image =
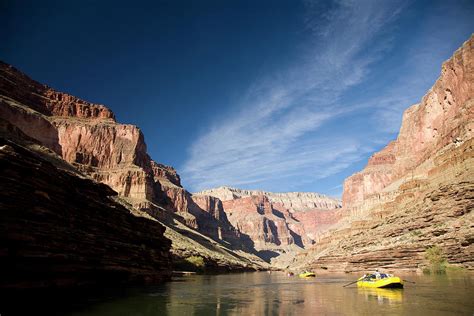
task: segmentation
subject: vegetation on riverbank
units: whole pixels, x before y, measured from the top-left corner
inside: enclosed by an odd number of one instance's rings
[[[439,274],[446,273],[446,271],[448,264],[446,258],[445,258],[442,250],[439,246],[435,245],[432,246],[426,249],[425,254],[425,258],[428,262],[428,266],[424,270],[423,268],[423,272],[428,274],[430,273],[434,273]]]

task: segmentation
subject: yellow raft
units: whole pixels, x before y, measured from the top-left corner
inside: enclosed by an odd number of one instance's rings
[[[358,287],[373,288],[403,288],[403,281],[398,277],[392,276],[388,276],[390,277],[380,278],[362,277],[358,280],[357,285]]]
[[[308,278],[315,277],[315,273],[311,272],[306,272],[299,274],[299,277],[302,278]]]

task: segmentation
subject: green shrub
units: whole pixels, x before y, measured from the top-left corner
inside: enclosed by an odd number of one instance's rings
[[[185,259],[188,263],[192,264],[196,269],[200,270],[204,268],[205,267],[205,263],[203,258],[199,256],[190,256]]]
[[[426,249],[425,254],[425,260],[426,258],[429,264],[429,271],[433,273],[446,273],[447,261],[444,257],[444,255],[441,248],[435,245]],[[428,271],[427,269],[425,272]]]

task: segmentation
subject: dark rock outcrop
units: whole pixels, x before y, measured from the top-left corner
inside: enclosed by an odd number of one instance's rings
[[[136,284],[155,283],[169,278],[171,271],[170,241],[163,236],[165,228],[158,222],[132,215],[129,210],[113,200],[117,193],[105,185],[84,176],[49,150],[25,135],[17,128],[2,120],[0,124],[0,163],[2,170],[0,177],[0,263],[3,274],[0,283],[1,289],[36,288],[58,288],[122,284]]]

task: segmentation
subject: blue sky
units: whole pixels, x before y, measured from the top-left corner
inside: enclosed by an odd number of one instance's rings
[[[174,166],[181,175],[185,187],[193,191],[224,185],[272,191],[314,191],[336,196],[341,195],[343,179],[362,168],[371,154],[396,137],[403,110],[420,100],[439,75],[441,64],[474,32],[474,1],[269,1],[176,1],[148,2],[48,1],[1,1],[0,6],[0,59],[15,66],[39,81],[92,102],[105,104],[115,112],[119,121],[137,125],[143,130],[150,154],[154,160]]]

